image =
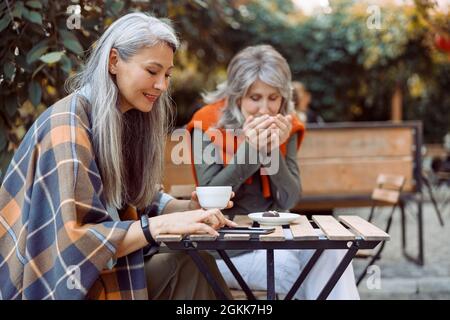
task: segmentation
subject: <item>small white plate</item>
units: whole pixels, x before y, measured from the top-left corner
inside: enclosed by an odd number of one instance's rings
[[[278,212],[280,216],[278,217],[263,217],[263,212],[256,212],[258,213],[254,213],[248,214],[248,217],[254,221],[258,222],[261,225],[272,226],[276,226],[288,224],[292,222],[300,217],[300,215],[291,213],[288,213]]]

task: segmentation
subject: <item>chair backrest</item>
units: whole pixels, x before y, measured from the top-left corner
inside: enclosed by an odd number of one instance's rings
[[[394,175],[380,174],[377,178],[376,188],[372,191],[372,199],[378,201],[387,202],[385,203],[395,204],[399,201],[400,193],[404,185],[406,180],[404,176],[398,175]]]

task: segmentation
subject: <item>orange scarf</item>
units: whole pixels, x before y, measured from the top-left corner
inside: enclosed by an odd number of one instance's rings
[[[222,115],[222,111],[225,106],[225,100],[221,100],[217,102],[203,107],[194,114],[191,120],[187,125],[187,130],[192,134],[194,128],[199,129],[208,134],[212,140],[212,141],[222,152],[222,158],[225,165],[229,164],[241,143],[245,140],[243,136],[238,137],[232,134],[227,130],[215,128]],[[305,130],[304,126],[299,120],[295,114],[292,114],[292,128],[290,133],[290,137],[294,134],[298,134],[297,141],[297,148],[298,150],[303,139]],[[263,197],[268,198],[271,196],[269,176],[262,174],[260,169]],[[198,181],[196,176],[195,167],[192,153],[191,155],[191,160],[195,182],[198,186]],[[287,150],[286,142],[279,147],[282,155],[286,156]],[[215,139],[214,131],[221,133],[222,139]],[[251,176],[244,182],[247,184],[251,184],[253,180]]]

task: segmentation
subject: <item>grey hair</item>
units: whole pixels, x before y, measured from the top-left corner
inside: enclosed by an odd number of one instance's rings
[[[227,80],[217,86],[215,91],[203,94],[203,98],[206,103],[212,103],[226,98],[226,106],[218,123],[217,127],[222,128],[242,128],[245,120],[238,104],[238,100],[246,95],[249,88],[257,79],[278,89],[283,99],[280,111],[281,114],[286,115],[293,111],[292,95],[291,72],[288,64],[284,57],[270,45],[249,46],[242,50],[235,55],[229,64],[227,70]]]
[[[119,91],[109,71],[109,57],[111,49],[115,47],[121,60],[127,61],[135,55],[143,48],[165,43],[175,52],[179,45],[179,41],[169,21],[159,19],[143,13],[130,13],[115,21],[103,34],[93,46],[89,57],[82,71],[67,81],[68,91],[78,91],[87,86],[90,90],[90,101],[92,108],[93,145],[103,184],[103,195],[107,205],[119,208],[126,204],[131,204],[141,209],[150,204],[157,191],[162,179],[164,148],[172,113],[169,95],[167,91],[162,93],[150,112],[146,113],[132,110],[122,114],[118,106]]]

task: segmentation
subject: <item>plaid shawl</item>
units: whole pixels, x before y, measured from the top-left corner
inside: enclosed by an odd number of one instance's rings
[[[0,190],[0,299],[147,299],[147,293],[142,249],[119,259],[112,269],[107,269],[107,263],[111,260],[133,221],[126,221],[121,214],[121,221],[114,221],[108,214],[102,194],[102,181],[94,157],[91,136],[89,103],[81,96],[72,94],[58,102],[43,113],[31,127],[14,156],[6,174]],[[128,218],[137,218],[136,210],[127,210]]]

